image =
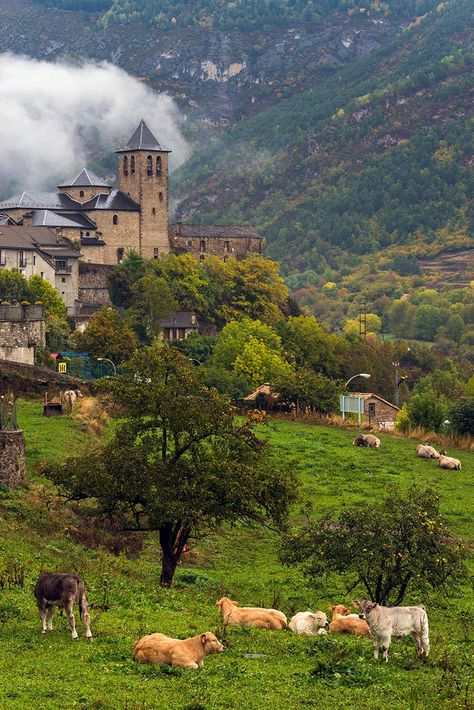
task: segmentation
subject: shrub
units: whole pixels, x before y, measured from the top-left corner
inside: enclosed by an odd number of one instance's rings
[[[474,396],[461,399],[452,406],[450,413],[450,419],[452,427],[456,434],[474,436]]]
[[[435,393],[431,389],[412,396],[411,400],[407,407],[408,415],[411,426],[420,427],[429,430],[438,431],[446,418],[448,409],[446,401],[444,397]]]

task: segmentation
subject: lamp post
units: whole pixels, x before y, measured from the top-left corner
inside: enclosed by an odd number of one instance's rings
[[[372,376],[370,374],[366,373],[359,373],[349,378],[349,380],[345,383],[345,387],[347,387],[350,382],[354,379],[358,377],[362,377],[363,378],[368,379]]]
[[[98,357],[97,360],[97,361],[101,362],[106,361],[110,363],[112,365],[113,369],[113,374],[116,375],[117,373],[116,367],[114,363],[111,359],[102,357]]]

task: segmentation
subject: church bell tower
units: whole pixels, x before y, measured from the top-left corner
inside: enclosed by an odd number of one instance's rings
[[[140,254],[145,258],[156,258],[170,251],[168,228],[169,222],[169,182],[168,159],[170,151],[161,146],[143,119],[125,146],[117,151],[118,159],[119,190],[127,195],[140,206],[139,233]]]

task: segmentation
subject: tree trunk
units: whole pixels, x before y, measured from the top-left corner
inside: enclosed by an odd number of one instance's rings
[[[165,587],[171,587],[175,571],[181,557],[182,553],[190,534],[190,529],[182,524],[182,521],[177,521],[176,524],[167,523],[160,528],[160,544],[162,552],[162,567],[160,579],[160,586]]]

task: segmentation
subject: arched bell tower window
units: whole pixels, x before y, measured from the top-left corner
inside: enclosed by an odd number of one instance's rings
[[[113,217],[113,225],[117,225],[118,223],[118,215],[114,214]]]
[[[153,156],[149,155],[147,157],[147,176],[152,176],[153,174],[153,170],[152,157]]]
[[[130,163],[131,176],[135,174],[135,156],[131,156]]]
[[[123,172],[124,176],[128,176],[128,156],[124,156],[123,163]]]
[[[162,169],[162,164],[161,157],[159,156],[157,156],[156,161],[156,175],[159,176],[161,175]]]
[[[118,248],[116,254],[117,252],[117,263],[121,263],[123,261],[124,255],[124,248]]]

